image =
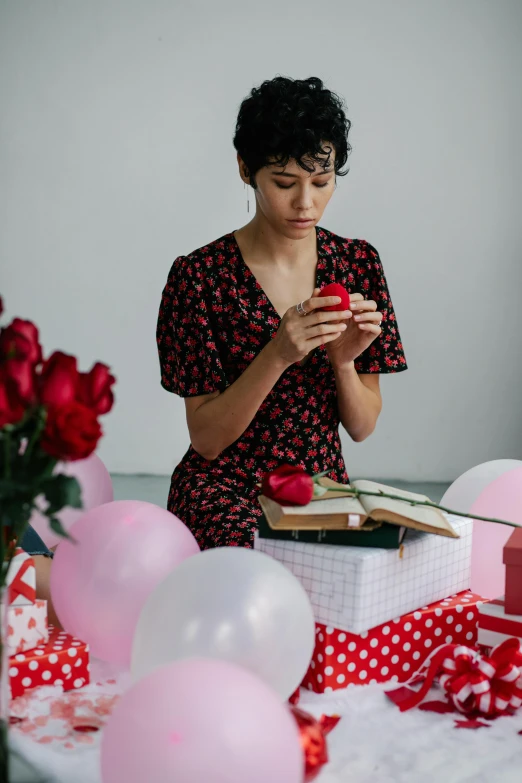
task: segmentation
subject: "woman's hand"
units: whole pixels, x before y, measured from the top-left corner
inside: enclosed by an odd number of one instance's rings
[[[332,346],[348,328],[345,322],[352,318],[352,311],[323,311],[319,308],[340,303],[340,298],[336,296],[326,297],[316,297],[320,289],[315,289],[311,298],[302,302],[300,306],[293,306],[287,310],[282,320],[273,342],[273,348],[281,360],[289,366],[304,359],[310,351],[323,344]],[[298,307],[302,307],[303,313],[298,312]]]
[[[376,302],[372,300],[365,300],[361,293],[350,294],[350,307],[352,318],[346,323],[347,328],[342,332],[340,339],[330,343],[326,347],[327,354],[333,367],[337,369],[351,364],[381,333],[382,313],[378,312]],[[339,319],[344,317],[342,313],[334,313]],[[320,289],[314,289],[314,296],[316,296]]]

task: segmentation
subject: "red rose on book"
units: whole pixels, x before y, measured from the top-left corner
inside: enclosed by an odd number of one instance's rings
[[[46,426],[42,436],[41,445],[42,449],[55,458],[65,461],[72,461],[86,458],[93,453],[102,434],[102,430],[98,421],[96,413],[77,401],[73,401],[63,405],[55,406],[50,406],[48,410]]]
[[[307,474],[304,468],[287,464],[283,464],[272,471],[264,475],[262,482],[262,494],[276,501],[281,504],[298,505],[305,505],[309,503],[313,496],[313,481],[311,476]]]

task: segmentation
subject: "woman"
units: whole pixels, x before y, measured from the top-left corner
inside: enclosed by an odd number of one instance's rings
[[[294,80],[278,76],[254,89],[240,106],[234,140],[241,179],[255,190],[256,212],[250,223],[174,261],[164,290],[158,316],[157,337],[163,388],[184,398],[191,445],[172,475],[168,506],[193,532],[201,548],[231,545],[251,547],[261,511],[257,498],[262,475],[283,463],[301,465],[310,473],[326,471],[333,480],[348,483],[338,430],[340,422],[354,441],[362,441],[372,433],[381,410],[379,374],[405,370],[406,363],[395,316],[378,252],[366,241],[339,237],[318,225],[327,206],[351,149],[347,138],[351,123],[344,114],[341,100],[318,79]],[[338,298],[317,297],[321,287],[332,282],[341,283],[351,294],[349,311],[324,311],[319,308],[340,302]]]

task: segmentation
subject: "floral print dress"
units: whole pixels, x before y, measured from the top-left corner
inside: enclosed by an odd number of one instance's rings
[[[326,471],[333,480],[349,482],[338,433],[340,423],[334,374],[324,347],[313,350],[305,364],[293,364],[285,371],[261,405],[249,428],[213,461],[206,460],[190,446],[172,476],[167,508],[182,520],[193,533],[202,549],[221,546],[251,546],[261,512],[257,498],[262,475],[284,462],[303,466],[310,474]],[[184,398],[223,391],[238,378],[266,344],[276,335],[281,319],[242,257],[233,231],[186,256],[180,256],[173,262],[162,297],[157,324],[157,340],[163,388]],[[341,283],[350,292],[374,299],[383,315],[381,335],[358,358],[354,366],[359,373],[395,373],[408,368],[385,276],[377,250],[365,240],[343,238],[316,226],[318,260],[315,285],[320,288],[331,282]]]

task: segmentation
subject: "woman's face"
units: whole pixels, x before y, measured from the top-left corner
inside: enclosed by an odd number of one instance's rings
[[[334,153],[333,148],[328,167],[324,170],[323,165],[311,160],[305,160],[306,164],[315,167],[311,173],[303,170],[292,158],[286,167],[268,165],[259,170],[255,176],[257,187],[255,191],[258,215],[259,211],[273,229],[289,238],[302,238],[308,234],[320,220],[335,188]],[[305,218],[311,221],[305,223],[291,222]],[[243,166],[241,165],[242,178],[248,182],[249,180],[243,176]]]

